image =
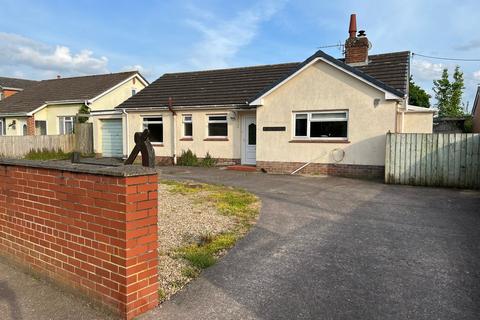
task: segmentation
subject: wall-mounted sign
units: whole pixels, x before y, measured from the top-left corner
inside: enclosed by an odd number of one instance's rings
[[[286,131],[286,127],[263,127],[263,131]]]

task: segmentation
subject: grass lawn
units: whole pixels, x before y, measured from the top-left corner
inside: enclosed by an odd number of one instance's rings
[[[202,270],[213,265],[231,248],[235,245],[236,241],[243,237],[254,224],[258,216],[260,205],[259,199],[254,195],[243,190],[224,186],[197,183],[193,182],[180,182],[167,180],[161,182],[159,188],[159,257],[160,261],[159,272],[160,285],[159,298],[162,302],[168,299],[200,274]]]

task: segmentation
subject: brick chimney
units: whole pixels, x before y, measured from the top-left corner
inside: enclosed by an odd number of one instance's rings
[[[361,65],[368,64],[368,58],[369,42],[364,30],[360,30],[357,36],[356,14],[351,14],[350,20],[349,31],[349,38],[345,42],[345,63],[352,65]]]

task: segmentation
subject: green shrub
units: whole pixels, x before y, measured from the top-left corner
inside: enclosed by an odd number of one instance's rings
[[[43,148],[45,149],[39,150],[32,150],[26,155],[25,155],[24,159],[31,160],[65,160],[70,158],[71,157],[71,153],[66,153],[62,150],[60,149],[54,150],[50,150]]]
[[[464,123],[464,133],[473,133],[473,118],[474,117],[470,116],[468,117],[467,117]]]
[[[181,155],[177,160],[177,164],[183,166],[194,166],[198,165],[198,159],[196,155],[189,149],[187,151],[183,150]]]
[[[212,167],[216,165],[217,161],[217,160],[212,157],[208,151],[202,161],[201,159],[200,166],[205,167]]]

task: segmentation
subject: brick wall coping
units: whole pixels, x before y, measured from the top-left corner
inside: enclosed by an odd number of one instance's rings
[[[158,174],[154,168],[149,168],[136,165],[105,166],[101,165],[85,164],[72,163],[68,161],[50,160],[46,161],[15,159],[0,159],[0,165],[6,165],[30,167],[34,168],[51,169],[71,172],[93,174],[118,177],[129,177]]]

